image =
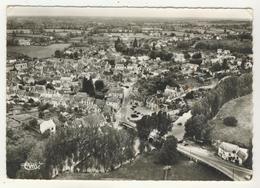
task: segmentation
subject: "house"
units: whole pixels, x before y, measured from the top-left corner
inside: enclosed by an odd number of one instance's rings
[[[150,142],[154,142],[158,141],[160,137],[159,132],[157,129],[153,129],[150,133],[148,137],[148,141]]]
[[[121,100],[117,98],[113,97],[109,97],[111,98],[107,98],[106,103],[107,105],[112,107],[113,109],[117,111],[120,107]]]
[[[94,105],[95,99],[88,96],[89,95],[84,92],[78,92],[73,98],[71,101],[75,103],[73,106],[75,107],[84,106],[92,107]]]
[[[233,162],[234,163],[238,163],[236,164],[242,165],[244,163],[248,156],[248,150],[245,148],[241,148],[237,145],[231,144],[232,143],[223,142],[219,144],[218,150],[218,154],[222,159]]]
[[[51,119],[47,121],[43,121],[40,125],[40,132],[43,134],[45,131],[50,130],[51,133],[55,133],[56,131],[56,125],[53,121],[52,119]]]
[[[121,71],[125,69],[125,67],[123,63],[117,63],[115,66],[115,67],[116,70],[120,70]]]
[[[17,69],[15,70],[21,71],[27,69],[27,63],[18,63],[13,66]]]
[[[230,50],[225,50],[222,52],[226,55],[230,54],[231,53]]]
[[[34,93],[38,93],[41,94],[46,93],[46,87],[43,85],[36,85],[31,87],[31,91]]]
[[[183,53],[175,53],[173,56],[175,61],[177,62],[181,62],[181,63],[185,62],[185,58]]]
[[[135,65],[134,67],[133,64],[128,64],[127,67],[127,69],[131,71],[135,69]]]
[[[217,54],[222,54],[223,50],[221,49],[217,49]]]
[[[130,104],[141,106],[143,106],[143,102],[140,97],[139,97],[135,95],[131,95],[130,98]]]
[[[167,85],[164,91],[164,95],[168,96],[172,95],[170,96],[177,97],[179,94],[179,92],[177,87],[172,87],[168,85]]]
[[[114,97],[120,99],[122,99],[124,94],[123,89],[120,87],[114,87],[110,89],[109,90],[108,97]]]
[[[22,38],[18,39],[18,45],[21,46],[27,46],[31,45],[31,41],[28,39],[27,39]]]
[[[157,98],[153,97],[152,97],[146,100],[146,106],[149,108],[154,111],[159,109],[158,101]]]
[[[186,75],[190,75],[196,72],[199,66],[200,65],[188,63],[183,65],[182,66],[182,74]]]

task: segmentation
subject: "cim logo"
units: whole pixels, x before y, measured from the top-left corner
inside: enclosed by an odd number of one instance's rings
[[[34,170],[39,170],[41,166],[42,165],[45,163],[37,162],[26,162],[20,165],[23,167],[24,167],[24,169],[29,171]]]

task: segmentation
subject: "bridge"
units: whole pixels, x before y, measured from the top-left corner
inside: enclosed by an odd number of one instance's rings
[[[214,168],[227,176],[231,179],[235,181],[242,181],[249,180],[252,176],[253,173],[252,170],[242,167],[236,165],[230,162],[224,160],[207,151],[208,150],[201,149],[197,147],[193,146],[184,146],[180,144],[177,146],[177,150],[181,153],[196,161],[198,161],[207,165],[213,168]]]
[[[177,149],[179,152],[194,160],[205,164],[215,169],[229,177],[231,179],[235,181],[243,181],[248,180],[252,177],[253,171],[249,169],[242,167],[230,162],[224,160],[210,152],[197,146],[185,146],[181,144],[178,144]],[[137,131],[136,127],[132,125],[134,123],[123,121],[119,121],[120,125],[133,130]]]

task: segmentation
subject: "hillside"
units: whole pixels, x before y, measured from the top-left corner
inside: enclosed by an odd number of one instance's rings
[[[252,139],[253,119],[253,107],[252,94],[250,94],[230,101],[223,105],[223,106],[215,117],[215,118],[208,123],[213,127],[211,134],[212,139],[217,140],[219,140],[229,142],[240,145],[241,146],[248,147]],[[238,124],[237,127],[227,127],[227,126],[223,124],[223,119],[229,116],[233,116],[238,120]]]

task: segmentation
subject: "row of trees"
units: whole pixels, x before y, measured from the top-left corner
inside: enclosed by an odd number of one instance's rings
[[[229,50],[233,52],[238,52],[244,54],[252,54],[252,41],[243,41],[243,42],[236,40],[200,40],[202,41],[198,41],[195,45],[195,49],[208,50],[212,50],[216,51],[218,49],[225,49]]]
[[[235,98],[249,94],[252,92],[252,73],[245,73],[239,77],[233,76],[227,77],[220,81],[220,83],[213,89],[203,98],[194,104],[191,110],[193,117],[186,122],[185,127],[186,132],[186,136],[204,140],[209,140],[210,127],[208,125],[207,121],[215,116],[218,112],[221,107],[227,102]]]
[[[101,132],[98,127],[91,126],[93,127],[67,128],[57,130],[56,134],[50,136],[47,142],[37,144],[32,150],[27,160],[30,161],[41,161],[43,164],[41,170],[28,172],[22,168],[18,173],[19,178],[50,178],[52,169],[56,166],[61,171],[65,164],[67,158],[69,167],[74,162],[78,163],[76,167],[81,170],[89,168],[103,169],[106,171],[113,170],[115,166],[119,165],[128,160],[132,159],[134,156],[134,151],[133,147],[134,141],[134,137],[132,134],[128,134],[125,130],[119,130],[109,127],[104,127]]]

